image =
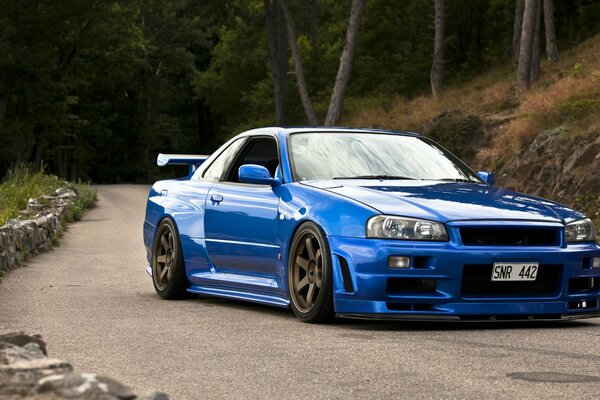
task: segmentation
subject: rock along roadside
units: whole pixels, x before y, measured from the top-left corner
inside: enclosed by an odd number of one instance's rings
[[[106,400],[169,400],[166,394],[157,392],[146,395],[138,396],[128,387],[111,378],[91,373],[75,373],[70,363],[56,359],[48,358],[45,343],[39,335],[32,336],[22,333],[9,333],[0,335],[0,398],[7,400],[28,399],[52,400],[59,399]]]

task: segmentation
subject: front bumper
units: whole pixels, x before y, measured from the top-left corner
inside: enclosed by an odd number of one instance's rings
[[[592,269],[590,261],[592,257],[600,257],[600,246],[594,243],[576,244],[559,247],[465,246],[451,242],[439,243],[338,237],[330,235],[329,240],[333,258],[334,288],[334,301],[336,313],[341,317],[360,318],[439,320],[552,320],[600,317],[600,269]],[[504,283],[503,291],[493,290],[490,276],[484,274],[482,285],[492,288],[488,294],[484,289],[467,294],[462,275],[479,267],[491,266],[495,262],[538,262],[540,266],[552,272],[550,285],[539,291],[529,291],[522,282],[519,290],[514,291]],[[406,269],[388,268],[388,256],[408,256],[411,260],[411,267]],[[419,282],[420,287],[411,287],[410,282]]]

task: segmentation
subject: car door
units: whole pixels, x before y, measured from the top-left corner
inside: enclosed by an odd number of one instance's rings
[[[276,241],[279,199],[272,186],[266,185],[239,183],[237,172],[240,166],[246,164],[256,164],[266,166],[274,176],[279,164],[276,138],[260,136],[248,139],[235,161],[221,179],[212,186],[206,200],[204,225],[208,255],[215,269],[219,272],[269,277],[276,276],[276,263],[279,247]]]
[[[204,218],[206,202],[210,188],[217,182],[234,161],[247,138],[239,138],[228,145],[216,156],[207,169],[198,170],[190,180],[183,180],[177,185],[178,193],[174,196],[165,197],[173,201],[176,201],[178,228],[182,245],[185,265],[188,276],[193,283],[197,283],[197,279],[203,274],[210,273],[212,268],[205,244]]]

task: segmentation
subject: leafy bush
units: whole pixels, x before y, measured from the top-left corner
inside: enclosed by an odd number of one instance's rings
[[[467,114],[458,110],[444,112],[433,119],[426,132],[427,136],[438,142],[460,158],[468,162],[473,158],[480,146],[484,136],[483,122],[476,116]]]
[[[596,117],[600,109],[600,99],[587,95],[582,96],[577,94],[576,96],[572,96],[557,105],[558,111],[562,120],[569,121],[574,121],[585,120]]]

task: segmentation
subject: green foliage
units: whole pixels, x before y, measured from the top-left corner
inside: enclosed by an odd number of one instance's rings
[[[56,189],[63,187],[73,187],[79,195],[71,208],[72,210],[73,219],[80,218],[84,209],[91,207],[96,203],[96,191],[91,188],[87,184],[81,183],[74,184],[61,180],[55,176],[46,174],[42,171],[36,172],[32,172],[31,166],[21,163],[13,166],[8,172],[0,185],[0,225],[3,225],[7,220],[18,216],[18,211],[25,209],[30,198],[36,198],[50,193]]]
[[[0,0],[0,49],[5,56],[0,57],[0,101],[7,98],[5,115],[0,115],[0,128],[4,142],[0,152],[0,173],[13,163],[26,159],[38,166],[44,161],[49,170],[62,177],[114,181],[147,180],[154,172],[153,160],[157,151],[185,151],[198,146],[199,125],[196,116],[203,106],[193,99],[192,81],[199,68],[206,67],[214,40],[220,5],[218,1],[177,0],[166,2],[155,0],[113,1],[69,0],[58,3],[48,0],[35,0],[27,3]]]
[[[96,204],[97,200],[97,192],[93,189],[87,184],[79,182],[80,183],[73,184],[72,187],[77,193],[77,197],[75,201],[68,209],[68,219],[71,221],[80,221],[83,215],[84,210],[92,207]]]
[[[572,96],[566,100],[558,104],[558,111],[563,120],[578,121],[582,121],[589,117],[596,117],[600,111],[600,100],[597,96],[577,95],[576,96]]]
[[[57,236],[53,236],[51,240],[52,247],[60,247],[60,238]]]
[[[581,78],[584,74],[584,68],[582,64],[578,62],[573,66],[573,76],[576,78]]]
[[[103,182],[149,182],[161,174],[153,163],[158,152],[209,153],[228,137],[245,128],[274,124],[274,105],[263,0],[174,0],[170,1],[152,0],[32,0],[24,1],[0,0],[0,137],[0,176],[16,161],[31,162],[37,169],[45,162],[48,171],[64,179]],[[360,109],[361,99],[370,104],[376,98],[384,107],[392,98],[417,96],[428,92],[433,36],[432,22],[433,2],[429,0],[367,0],[349,90],[350,101],[344,115]],[[515,0],[446,0],[445,76],[448,83],[470,80],[480,71],[508,64]],[[297,40],[303,60],[311,99],[321,121],[326,113],[344,41],[350,1],[318,0],[317,43],[311,39],[311,11],[306,0],[288,0],[297,28]],[[576,0],[555,3],[557,34],[561,51],[600,31],[600,2]],[[285,98],[285,125],[306,124],[293,73],[289,73]],[[579,76],[584,60],[572,72]]]
[[[49,193],[58,188],[64,183],[55,176],[47,175],[42,172],[33,172],[29,166],[19,162],[8,171],[4,180],[0,185],[0,225],[4,224],[8,219],[16,217],[19,210],[25,209],[30,198],[36,198]]]
[[[268,56],[262,6],[262,1],[240,2],[235,9],[235,13],[219,31],[220,41],[213,49],[211,62],[207,70],[196,75],[194,82],[197,97],[202,98],[214,114],[219,116],[217,122],[221,127],[223,136],[229,136],[233,134],[236,127],[251,119],[256,119],[270,112],[270,107],[272,103],[272,91],[267,69]],[[214,141],[210,144],[215,145],[219,143]]]

